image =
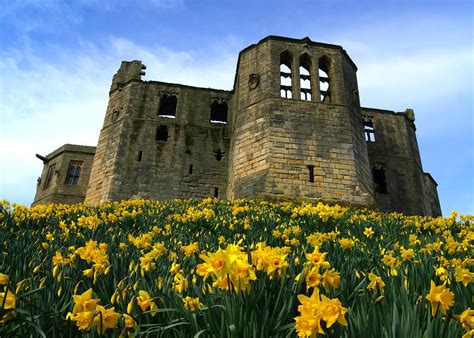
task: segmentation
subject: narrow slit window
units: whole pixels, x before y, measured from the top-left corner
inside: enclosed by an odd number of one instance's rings
[[[225,152],[222,152],[220,148],[214,151],[214,153],[215,157],[217,161],[221,161],[223,157],[224,153]]]
[[[83,163],[82,161],[70,161],[67,173],[65,184],[68,185],[77,185],[78,183]]]
[[[377,164],[373,166],[372,171],[374,183],[374,188],[377,193],[384,194],[388,194],[388,185],[386,168],[382,165],[381,164]]]
[[[159,114],[159,116],[164,117],[175,118],[176,116],[177,97],[174,95],[163,94],[160,99]]]
[[[312,97],[311,84],[311,62],[309,57],[306,53],[300,57],[300,65],[299,69],[300,77],[300,99],[307,101],[311,101]]]
[[[143,151],[139,151],[137,157],[137,161],[139,162],[143,161],[142,160]]]
[[[193,166],[191,163],[189,166],[188,173],[189,175],[193,174]]]
[[[330,87],[329,68],[330,64],[328,58],[324,56],[319,59],[319,67],[318,72],[319,78],[320,100],[322,102],[326,103],[330,103],[331,101],[331,92]]]
[[[43,188],[43,190],[49,188],[51,184],[55,170],[56,164],[52,164],[48,169],[48,170],[45,182]]]
[[[218,187],[214,187],[214,197],[217,198],[219,197],[219,191]]]
[[[308,165],[307,168],[308,168],[309,178],[309,182],[314,183],[314,165]]]
[[[293,98],[292,97],[292,76],[291,72],[292,62],[292,58],[289,52],[285,50],[280,56],[280,93],[281,97],[289,99]]]
[[[167,141],[169,135],[168,131],[168,127],[165,125],[159,125],[156,132],[156,138],[155,136],[156,141]]]
[[[210,119],[211,123],[227,123],[227,119],[228,109],[227,103],[225,101],[220,103],[216,100],[214,100],[211,105]]]
[[[364,128],[365,140],[368,142],[375,142],[375,132],[373,123],[373,119],[370,117],[364,117]]]

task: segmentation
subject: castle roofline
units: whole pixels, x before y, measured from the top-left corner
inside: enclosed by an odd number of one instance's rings
[[[338,45],[330,44],[319,42],[312,41],[309,37],[305,37],[300,39],[292,38],[285,37],[276,35],[269,35],[256,43],[248,46],[243,49],[239,52],[234,81],[233,91],[235,87],[240,64],[240,60],[241,54],[253,48],[258,45],[266,42],[270,40],[281,41],[293,43],[304,43],[309,45],[314,46],[329,48],[335,49],[341,51],[344,56],[346,57],[349,62],[354,68],[355,72],[358,69],[355,63],[350,57],[342,46]]]
[[[378,108],[365,107],[361,107],[361,110],[364,111],[369,111],[378,113],[389,114],[400,116],[406,115],[404,114],[407,112],[397,112],[390,110]]]
[[[171,86],[177,86],[185,88],[198,89],[198,90],[215,91],[221,92],[232,93],[233,91],[234,90],[229,90],[213,88],[209,87],[202,87],[189,85],[185,85],[183,84],[166,82],[153,80],[144,81],[140,80],[132,80],[128,82],[136,81],[139,82],[139,81],[147,83],[164,85]]]
[[[93,155],[94,153],[95,155],[96,147],[92,146],[80,145],[69,144],[65,144],[45,156],[48,161],[63,153],[64,152],[72,152],[89,154]]]

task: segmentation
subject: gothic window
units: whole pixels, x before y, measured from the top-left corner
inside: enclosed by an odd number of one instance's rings
[[[329,76],[329,70],[330,64],[329,59],[325,56],[324,56],[319,59],[319,67],[318,71],[319,75],[320,101],[326,103],[330,103],[331,101],[330,81]]]
[[[140,162],[142,161],[143,153],[143,151],[139,151],[137,157],[137,161]]]
[[[307,101],[311,101],[312,97],[311,86],[310,76],[311,70],[311,63],[310,58],[307,54],[303,54],[300,58],[300,65],[299,69],[300,77],[300,95],[301,99]]]
[[[292,98],[292,73],[291,75],[292,59],[291,54],[287,51],[280,54],[280,93],[281,97],[286,98]]]
[[[372,168],[372,172],[374,183],[375,192],[382,194],[388,194],[388,188],[387,173],[386,169],[383,165],[379,164],[375,164]]]
[[[83,162],[81,161],[70,161],[67,173],[65,184],[68,185],[77,185],[79,180],[81,169]]]
[[[159,116],[166,117],[174,118],[176,115],[177,97],[174,95],[163,94],[160,99],[159,114]]]
[[[210,118],[211,123],[227,123],[227,121],[228,107],[226,102],[218,103],[218,101],[214,100],[211,105]]]
[[[217,198],[219,197],[219,192],[218,187],[214,187],[214,197]]]
[[[167,141],[169,135],[168,134],[168,127],[165,125],[159,125],[157,129],[155,139],[157,141]]]
[[[363,117],[364,121],[364,128],[365,140],[368,142],[375,142],[375,135],[373,121],[372,117],[366,116]]]
[[[43,190],[49,188],[51,184],[53,177],[53,175],[55,171],[56,164],[53,164],[49,166],[45,182],[43,188]]]

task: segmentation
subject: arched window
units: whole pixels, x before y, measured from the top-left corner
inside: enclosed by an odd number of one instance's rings
[[[375,192],[382,194],[388,194],[388,188],[387,171],[385,167],[381,164],[375,164],[372,168],[372,172]]]
[[[291,54],[287,51],[280,54],[280,91],[281,97],[286,98],[292,98],[292,76],[291,72],[292,62],[292,58]]]
[[[160,99],[159,114],[159,116],[165,117],[169,117],[174,118],[176,115],[177,97],[174,95],[163,94]]]
[[[300,97],[302,100],[311,101],[312,97],[311,84],[310,78],[311,74],[311,61],[309,56],[305,52],[300,58],[300,65],[299,69],[300,79]]]
[[[373,119],[371,116],[363,116],[364,131],[365,135],[365,140],[368,142],[375,142],[375,132],[374,128]]]
[[[318,63],[319,65],[318,71],[319,75],[319,80],[320,98],[321,102],[328,103],[332,102],[331,101],[330,81],[329,74],[330,64],[329,59],[325,56],[324,56],[320,58]]]
[[[214,100],[211,105],[210,118],[211,123],[227,123],[227,119],[228,109],[227,103],[224,101],[220,103],[216,100]]]

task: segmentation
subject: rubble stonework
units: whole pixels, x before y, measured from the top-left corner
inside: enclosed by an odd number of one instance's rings
[[[77,189],[86,203],[96,204],[106,201],[138,198],[161,199],[204,197],[209,196],[228,199],[262,197],[301,197],[373,207],[377,206],[386,211],[435,216],[441,214],[435,180],[423,171],[415,134],[414,113],[411,109],[399,113],[360,106],[355,64],[341,46],[313,42],[309,38],[297,39],[269,36],[243,50],[239,54],[233,90],[229,91],[153,81],[142,81],[146,67],[139,61],[124,61],[113,78],[107,110],[90,171],[86,170]],[[34,203],[76,202],[58,195],[52,200],[39,184]],[[50,194],[54,194],[61,184],[59,179],[56,188],[49,188]],[[50,162],[46,162],[42,177],[47,175]],[[88,179],[87,192],[82,184]]]

